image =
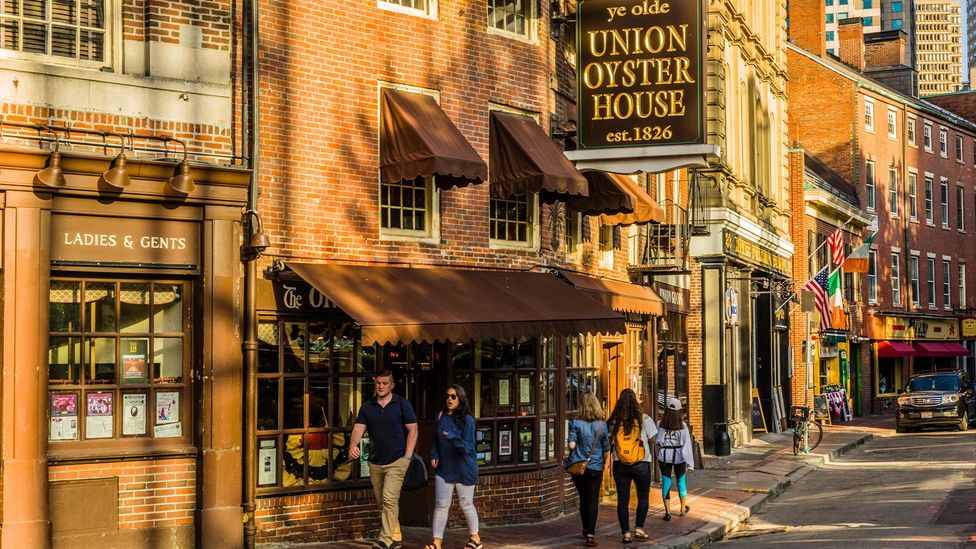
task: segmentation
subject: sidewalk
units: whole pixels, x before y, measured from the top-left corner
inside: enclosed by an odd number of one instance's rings
[[[718,539],[800,478],[871,439],[874,435],[892,431],[893,416],[869,416],[833,426],[825,426],[823,441],[810,456],[793,456],[791,434],[764,434],[725,457],[705,456],[705,469],[690,473],[688,479],[690,515],[682,517],[675,515],[670,522],[662,521],[663,506],[660,502],[660,484],[652,486],[648,519],[644,528],[651,538],[642,543],[622,544],[616,517],[615,498],[605,498],[600,510],[596,539],[602,547],[657,549],[697,547]],[[521,525],[483,527],[481,533],[485,547],[491,549],[550,549],[582,546],[578,514],[570,514],[544,523]],[[404,528],[404,549],[419,549],[431,540],[428,528]],[[355,541],[288,546],[297,549],[364,549],[372,546],[369,541]],[[466,541],[467,533],[461,529],[447,532],[443,549],[460,549]],[[677,506],[677,494],[672,487],[672,502]]]

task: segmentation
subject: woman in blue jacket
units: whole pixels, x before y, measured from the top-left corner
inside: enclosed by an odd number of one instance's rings
[[[475,451],[475,422],[470,410],[466,393],[460,385],[452,385],[446,391],[444,408],[438,416],[435,438],[430,454],[431,465],[435,471],[435,507],[433,517],[433,542],[426,545],[424,549],[441,549],[444,532],[454,491],[458,493],[459,504],[466,520],[470,535],[464,549],[483,549],[479,533],[479,519],[473,500],[475,487],[478,479],[478,470]]]
[[[587,461],[584,474],[571,477],[579,495],[579,506],[586,547],[596,546],[595,531],[599,507],[600,489],[606,457],[610,450],[608,431],[604,412],[596,396],[590,392],[585,392],[582,397],[580,409],[576,417],[570,421],[567,440],[570,453],[567,459],[568,464]]]

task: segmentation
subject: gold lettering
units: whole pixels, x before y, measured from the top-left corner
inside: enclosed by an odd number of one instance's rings
[[[593,94],[594,111],[593,120],[608,120],[612,119],[611,112],[611,102],[612,94]]]
[[[674,59],[676,75],[674,81],[675,84],[690,83],[695,83],[695,80],[691,76],[688,71],[690,67],[690,59],[687,57],[676,57]]]
[[[677,28],[672,25],[667,26],[669,37],[669,45],[668,52],[681,51],[686,51],[687,47],[687,24],[682,24]],[[680,47],[676,49],[675,44],[676,42],[680,43]],[[680,34],[679,36],[678,28],[680,28]]]
[[[595,89],[602,86],[603,82],[603,74],[601,65],[598,63],[590,63],[583,69],[583,78],[584,84],[590,89]],[[591,75],[591,70],[596,70],[595,80]]]
[[[633,114],[634,108],[634,100],[631,94],[627,93],[620,93],[615,96],[613,102],[613,113],[616,118],[621,119],[627,119]],[[624,99],[626,100],[626,110],[621,110],[621,104]]]
[[[684,94],[684,90],[672,90],[670,96],[670,116],[683,116],[685,113],[685,107],[683,102]]]
[[[602,30],[599,31],[589,31],[589,45],[590,43],[589,52],[595,57],[601,57],[605,55],[607,46],[606,31]],[[598,35],[601,39],[602,48],[598,50],[597,47],[597,39]]]

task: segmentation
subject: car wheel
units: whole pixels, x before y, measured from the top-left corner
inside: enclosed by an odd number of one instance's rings
[[[959,427],[958,425],[959,431],[967,431],[969,427],[969,419],[968,410],[964,409],[963,411],[963,415],[960,420]]]

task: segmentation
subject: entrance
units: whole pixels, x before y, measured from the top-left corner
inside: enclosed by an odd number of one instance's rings
[[[630,386],[628,373],[623,366],[623,341],[618,339],[603,339],[603,362],[605,368],[601,375],[606,392],[604,399],[605,412],[609,416],[615,404],[621,390]]]

